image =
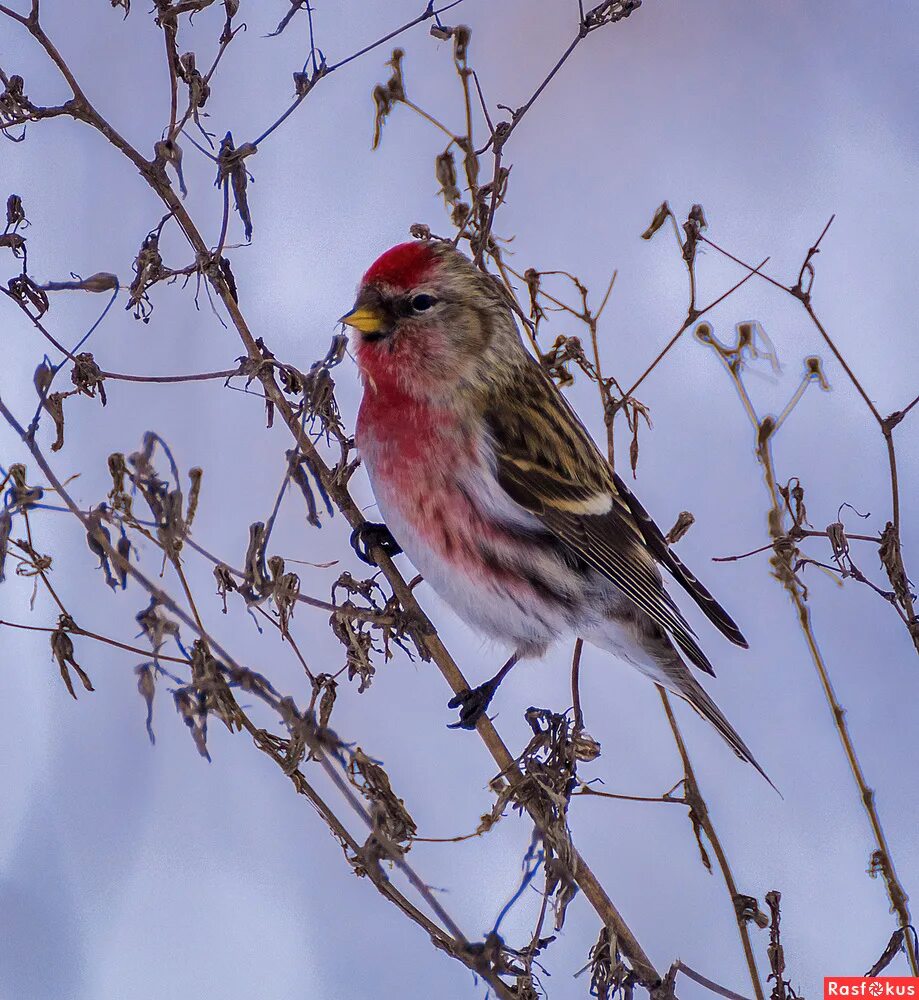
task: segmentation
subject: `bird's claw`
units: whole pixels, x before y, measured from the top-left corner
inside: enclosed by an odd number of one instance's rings
[[[372,522],[364,522],[351,532],[350,543],[359,559],[371,566],[378,566],[371,554],[373,548],[377,547],[390,557],[396,556],[403,551],[385,524]]]
[[[452,729],[461,728],[469,730],[475,729],[478,721],[485,713],[497,689],[497,685],[494,680],[490,680],[473,689],[465,689],[454,696],[448,703],[448,708],[455,709],[460,708],[460,719],[447,727]]]

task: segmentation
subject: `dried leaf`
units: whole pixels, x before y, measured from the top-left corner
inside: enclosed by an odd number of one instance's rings
[[[770,923],[769,919],[760,909],[756,897],[738,893],[733,898],[735,910],[739,919],[745,922],[754,922],[760,929],[764,929],[768,927]]]
[[[56,435],[55,441],[51,445],[51,450],[55,452],[60,450],[64,444],[64,431],[65,427],[63,401],[66,397],[64,393],[54,392],[45,397],[42,403],[43,408],[51,417],[55,425]]]
[[[103,406],[107,404],[103,375],[92,354],[87,352],[76,355],[74,364],[71,374],[71,380],[79,393],[95,397],[97,390]]]
[[[159,249],[159,230],[154,230],[146,236],[132,266],[135,276],[129,287],[129,295],[126,309],[133,309],[135,318],[148,324],[152,306],[146,290],[167,275]]]
[[[0,511],[0,582],[3,582],[5,578],[4,568],[8,550],[9,539],[12,525],[12,516],[9,510],[4,509]]]
[[[374,132],[372,144],[372,149],[377,149],[381,139],[382,129],[386,119],[391,112],[395,104],[405,99],[406,95],[402,67],[404,53],[402,49],[395,48],[387,65],[392,68],[392,74],[385,85],[377,85],[372,92],[372,97],[375,105]]]
[[[866,978],[876,977],[891,963],[898,953],[906,951],[906,933],[903,927],[898,927],[893,933],[880,957],[865,975]]]
[[[198,467],[194,467],[188,472],[190,483],[191,483],[186,514],[184,519],[186,532],[191,525],[196,513],[198,505],[201,483],[203,474],[203,470]]]
[[[817,382],[822,390],[827,391],[831,389],[822,367],[822,359],[817,356],[812,356],[805,359],[805,364],[807,376],[810,380]]]
[[[27,222],[25,213],[21,197],[16,194],[9,194],[6,204],[6,227],[7,231],[14,231]]]
[[[191,660],[192,685],[198,694],[198,705],[199,727],[203,728],[206,738],[206,718],[209,713],[214,713],[232,731],[239,726],[239,717],[238,708],[225,678],[220,664],[212,655],[206,642],[197,638],[192,645]]]
[[[146,729],[151,745],[155,745],[155,736],[152,726],[154,697],[155,693],[155,678],[153,664],[144,664],[134,668],[138,678],[137,685],[138,691],[146,703]]]
[[[881,536],[881,542],[879,550],[879,556],[898,601],[905,606],[908,602],[910,595],[909,583],[901,553],[899,537],[892,522],[887,522]]]
[[[645,240],[650,240],[655,234],[665,223],[672,214],[669,204],[665,201],[658,207],[648,228],[642,233],[641,238]]]
[[[321,729],[326,729],[328,726],[337,695],[337,683],[331,675],[319,675],[325,679],[319,706],[318,723]]]
[[[182,167],[183,152],[180,145],[174,139],[158,140],[154,145],[154,150],[157,160],[161,163],[171,165],[175,171],[182,197],[187,197],[187,192]],[[193,97],[190,104],[196,112],[199,105],[195,104]]]
[[[8,510],[13,511],[27,511],[33,509],[36,504],[40,502],[44,495],[44,490],[40,487],[33,487],[28,485],[26,479],[26,467],[21,463],[15,463],[10,466],[7,479],[10,483],[7,496]]]
[[[243,568],[244,576],[244,586],[237,588],[250,604],[269,594],[271,589],[271,581],[265,563],[265,524],[261,522],[254,522],[249,529],[249,541]]]
[[[373,831],[365,846],[365,852],[378,861],[382,858],[391,856],[394,851],[400,854],[407,852],[411,846],[411,841],[417,832],[417,828],[402,799],[398,798],[393,791],[388,776],[382,766],[372,760],[358,746],[352,754],[348,767],[349,780],[369,803],[372,821]]]
[[[239,590],[228,566],[221,563],[214,567],[213,573],[217,582],[217,594],[223,599],[223,613],[227,614],[227,603],[226,596],[228,592]]]
[[[119,282],[116,275],[106,272],[98,272],[85,279],[74,276],[70,281],[46,282],[42,287],[44,291],[82,290],[97,293],[119,289]]]
[[[116,550],[122,562],[116,561],[116,569],[119,582],[122,590],[126,589],[128,573],[127,567],[129,562],[132,547],[131,542],[126,534],[123,532],[117,543]]]
[[[686,511],[682,511],[678,516],[676,521],[673,526],[667,533],[665,537],[668,544],[672,545],[678,542],[688,531],[695,521],[694,515],[690,512]]]
[[[44,315],[50,307],[50,301],[46,292],[30,278],[23,273],[8,281],[8,289],[11,295],[32,318],[37,319]],[[0,245],[10,245],[9,241],[22,241],[22,237],[15,234],[0,236]]]
[[[272,597],[278,612],[278,623],[283,637],[288,633],[289,626],[300,592],[300,579],[296,573],[285,573],[284,560],[278,556],[273,556],[268,561],[268,567],[272,577]]]
[[[466,62],[468,55],[468,49],[471,39],[471,30],[468,26],[462,25],[458,25],[453,29],[454,49],[454,59],[457,63],[462,64]]]
[[[827,536],[830,541],[833,552],[833,557],[838,561],[848,555],[849,549],[849,545],[844,525],[841,521],[837,521],[826,526],[826,532]]]
[[[132,498],[125,490],[125,478],[127,474],[127,468],[125,457],[122,453],[112,453],[108,459],[108,467],[112,480],[112,489],[107,496],[114,511],[124,513],[128,518],[132,518]]]
[[[0,246],[11,249],[15,257],[20,257],[24,256],[26,241],[24,237],[17,233],[4,233],[0,235]],[[22,297],[17,294],[17,298]]]
[[[457,185],[457,178],[455,161],[452,151],[448,149],[435,158],[435,176],[440,186],[440,193],[444,198],[446,204],[451,205],[458,201],[461,195]]]
[[[87,517],[87,544],[90,550],[99,558],[100,566],[104,571],[106,582],[113,590],[117,589],[118,582],[112,571],[109,559],[109,552],[111,548],[111,534],[102,520],[105,511],[103,505],[91,511]]]
[[[602,1000],[612,1000],[619,995],[628,980],[629,971],[621,960],[615,935],[608,926],[602,926],[597,942],[591,948],[589,954],[589,966],[591,977],[590,996]]]
[[[712,871],[712,863],[704,844],[703,835],[703,827],[699,813],[693,804],[690,804],[688,815],[700,854],[701,861],[706,869],[710,872]],[[686,800],[689,801],[688,795]]]
[[[247,188],[249,176],[244,162],[246,158],[257,152],[257,147],[249,141],[238,148],[234,146],[232,134],[228,131],[221,143],[217,158],[218,168],[215,186],[222,186],[228,179],[233,193],[235,207],[243,223],[246,241],[251,241],[252,231],[252,221],[248,203]]]
[[[95,691],[88,676],[74,658],[74,645],[68,631],[77,631],[77,626],[69,615],[63,613],[59,616],[57,628],[50,634],[50,642],[52,654],[59,666],[61,675],[71,696],[76,700],[77,696],[70,676],[69,669],[75,670],[85,689],[90,692]]]
[[[199,698],[191,688],[183,687],[173,691],[174,704],[181,718],[188,728],[199,754],[209,762],[211,758],[207,748],[207,720],[206,715],[199,712]]]
[[[154,654],[154,662],[156,662],[156,656],[168,637],[176,637],[179,633],[179,625],[166,616],[156,598],[151,596],[149,605],[142,611],[136,615],[135,619],[141,628],[142,633],[150,643]]]
[[[573,736],[572,745],[576,759],[580,762],[588,763],[598,758],[601,753],[601,744],[592,737],[584,730],[577,730]]]

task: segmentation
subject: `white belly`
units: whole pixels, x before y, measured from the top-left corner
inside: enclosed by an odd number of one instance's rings
[[[521,603],[498,581],[489,578],[484,574],[472,575],[445,558],[442,553],[426,543],[400,509],[400,504],[388,497],[385,488],[374,489],[380,514],[410,560],[424,579],[461,619],[488,637],[521,649],[525,653],[542,653],[549,644],[571,631],[570,622],[550,606],[534,607],[531,602]]]

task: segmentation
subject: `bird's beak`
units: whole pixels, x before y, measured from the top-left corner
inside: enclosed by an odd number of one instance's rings
[[[339,322],[352,327],[365,334],[372,334],[379,333],[384,329],[385,319],[381,312],[372,306],[358,305],[348,313],[341,317]]]

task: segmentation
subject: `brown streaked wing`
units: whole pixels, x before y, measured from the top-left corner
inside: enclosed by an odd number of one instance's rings
[[[565,545],[610,582],[672,637],[692,663],[708,674],[714,673],[685,619],[663,587],[660,573],[627,501],[619,494],[610,468],[574,412],[534,361],[521,370],[517,381],[486,408],[485,418],[494,445],[499,483],[513,500],[531,512]]]
[[[748,643],[737,624],[706,588],[684,564],[670,547],[659,527],[618,475],[614,473],[614,484],[619,494],[627,504],[653,556],[670,571],[673,576],[690,595],[710,621],[730,640],[741,647],[748,648]]]

